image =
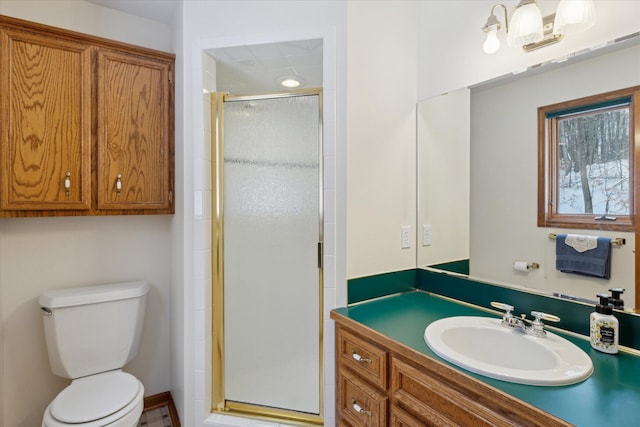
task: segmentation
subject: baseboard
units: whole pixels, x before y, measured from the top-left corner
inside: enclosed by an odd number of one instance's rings
[[[180,421],[178,415],[175,405],[170,392],[166,391],[168,392],[164,392],[150,396],[144,397],[144,407],[143,412],[161,407],[166,405],[168,408],[171,421],[173,427],[181,427]]]

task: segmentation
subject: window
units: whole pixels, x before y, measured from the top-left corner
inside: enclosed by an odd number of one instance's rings
[[[640,163],[635,153],[640,149],[640,86],[630,88],[538,108],[538,226],[552,227],[634,231],[635,200],[639,199],[636,190],[636,165]]]

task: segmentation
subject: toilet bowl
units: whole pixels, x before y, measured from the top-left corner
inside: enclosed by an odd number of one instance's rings
[[[39,301],[42,310],[47,348],[53,374],[72,380],[70,384],[57,395],[46,408],[42,421],[42,427],[136,427],[144,406],[144,385],[134,376],[121,369],[135,357],[139,346],[149,286],[146,282],[126,282],[121,283],[66,289],[47,292],[41,295]]]
[[[75,380],[66,388],[60,392],[54,400],[48,405],[43,418],[42,427],[137,427],[144,405],[144,388],[141,382],[131,375],[118,370],[85,377]]]

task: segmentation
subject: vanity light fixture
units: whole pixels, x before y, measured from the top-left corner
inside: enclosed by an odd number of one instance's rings
[[[509,24],[506,6],[499,4],[494,5],[491,10],[491,14],[482,29],[487,35],[483,48],[485,53],[492,54],[498,51],[500,47],[500,41],[498,37],[498,31],[502,28],[502,24],[495,15],[496,8],[501,7],[504,13],[504,25],[507,36],[507,45],[512,46],[521,46],[526,53],[558,42],[568,33],[574,33],[588,29],[595,23],[594,0],[561,0],[555,14],[547,16],[543,18],[535,0],[521,0],[516,7]]]

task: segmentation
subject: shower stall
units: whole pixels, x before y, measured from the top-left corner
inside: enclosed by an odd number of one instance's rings
[[[322,93],[320,89],[251,96],[232,96],[219,93],[211,94],[212,151],[213,211],[215,219],[213,230],[213,293],[212,410],[235,412],[311,424],[322,424],[322,219]]]

